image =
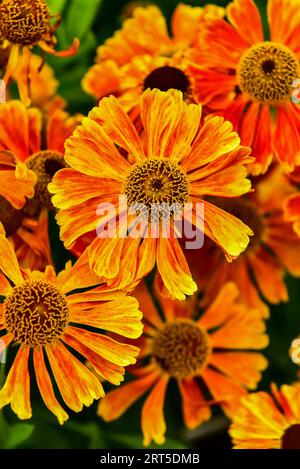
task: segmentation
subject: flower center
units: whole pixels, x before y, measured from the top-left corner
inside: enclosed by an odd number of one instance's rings
[[[4,306],[4,323],[6,328],[13,336],[15,341],[19,343],[28,345],[32,347],[40,345],[45,345],[60,337],[67,325],[69,316],[67,302],[65,296],[61,294],[57,287],[46,281],[39,280],[37,281],[29,281],[21,285],[14,288],[12,294],[5,299]]]
[[[296,424],[291,426],[285,431],[285,432],[282,438],[282,449],[300,449],[300,424]]]
[[[250,237],[250,241],[246,251],[255,247],[261,243],[265,227],[264,221],[262,217],[254,203],[244,199],[239,198],[241,199],[231,200],[216,201],[216,205],[220,208],[231,214],[242,221],[245,224],[253,231],[254,235]]]
[[[19,227],[21,226],[24,214],[23,210],[18,210],[13,207],[4,197],[0,196],[0,221],[3,225],[6,233],[6,236],[10,236],[16,233]]]
[[[48,6],[44,0],[3,0],[0,6],[0,26],[1,36],[14,44],[19,44],[23,46],[36,44],[50,29]]]
[[[194,321],[187,319],[179,319],[171,323],[167,323],[154,340],[152,354],[155,361],[163,370],[171,376],[180,379],[185,379],[193,376],[199,373],[206,365],[210,350],[207,333],[200,328]]]
[[[188,78],[185,73],[181,70],[177,68],[170,66],[163,66],[153,70],[144,81],[144,91],[148,88],[152,89],[156,88],[162,91],[167,91],[170,89],[175,89],[180,91],[184,94],[188,93],[190,86],[190,82]]]
[[[292,92],[292,83],[298,77],[299,67],[299,63],[297,58],[291,50],[284,45],[270,42],[264,42],[255,45],[246,51],[241,60],[239,65],[238,76],[239,86],[241,91],[249,95],[251,99],[264,103],[277,103],[289,99]]]
[[[48,190],[48,185],[57,171],[66,167],[67,166],[64,160],[64,156],[56,151],[47,150],[36,153],[28,159],[27,164],[28,168],[37,174],[37,182],[35,188],[35,194],[33,198],[28,201],[25,208],[26,212],[29,216],[36,216],[42,207],[46,207],[52,211],[53,207],[51,200],[51,195]]]
[[[188,182],[186,176],[176,163],[175,164],[166,159],[158,158],[153,158],[135,166],[128,177],[124,188],[124,192],[127,197],[128,206],[141,214],[146,218],[151,218],[156,220],[160,220],[174,215],[180,211],[188,200],[189,191],[188,188]]]

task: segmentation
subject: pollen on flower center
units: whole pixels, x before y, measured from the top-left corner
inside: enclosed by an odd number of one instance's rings
[[[68,323],[68,306],[65,296],[59,291],[57,287],[46,281],[38,280],[36,281],[28,281],[21,285],[14,288],[11,295],[6,298],[4,304],[4,323],[7,330],[12,334],[15,341],[21,344],[25,344],[32,347],[40,345],[45,345],[60,337]]]
[[[299,63],[297,58],[291,50],[284,45],[270,42],[264,42],[255,45],[246,51],[239,64],[238,77],[239,86],[242,92],[248,94],[251,99],[264,103],[274,103],[283,101],[290,98],[292,91],[292,83],[298,77],[299,67]]]
[[[0,222],[4,227],[6,236],[10,236],[16,233],[18,229],[22,224],[24,214],[23,210],[18,210],[13,207],[4,197],[0,196]]]
[[[265,224],[262,215],[258,212],[257,208],[253,202],[240,198],[238,199],[231,199],[220,201],[216,201],[216,205],[233,215],[240,220],[249,227],[253,231],[254,235],[250,237],[250,241],[246,251],[255,247],[260,244],[264,233],[265,228]]]
[[[14,44],[19,44],[23,46],[36,44],[50,29],[50,19],[48,7],[44,0],[4,0],[0,5],[0,28],[1,36]]]
[[[58,152],[50,150],[44,150],[33,155],[28,159],[27,164],[28,168],[37,174],[37,182],[35,188],[35,196],[27,202],[25,209],[26,213],[31,216],[36,216],[42,207],[46,207],[51,210],[53,207],[51,200],[51,196],[47,188],[56,172],[66,167],[66,164],[64,160],[64,156]]]
[[[282,438],[282,449],[300,449],[300,424],[296,424],[291,426],[285,431],[285,432]]]
[[[169,66],[163,66],[153,70],[146,78],[144,81],[144,91],[148,88],[153,89],[157,88],[161,91],[167,91],[170,89],[175,89],[180,91],[184,94],[188,93],[190,88],[190,82],[188,78],[185,73],[181,70],[175,67]]]
[[[200,328],[194,321],[187,319],[179,319],[166,325],[158,334],[154,340],[152,351],[153,359],[161,368],[165,372],[171,376],[180,379],[185,379],[193,376],[198,373],[205,367],[210,351],[207,333]]]
[[[124,188],[124,192],[127,197],[128,206],[141,213],[148,219],[150,215],[158,220],[178,212],[188,200],[189,191],[188,188],[188,182],[186,176],[176,163],[175,164],[166,159],[160,158],[152,158],[134,167],[127,179]]]

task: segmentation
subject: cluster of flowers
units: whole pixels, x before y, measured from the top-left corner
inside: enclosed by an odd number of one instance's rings
[[[254,392],[268,363],[260,350],[268,345],[265,322],[269,314],[269,305],[289,300],[284,275],[300,276],[300,195],[297,186],[300,181],[300,107],[291,100],[294,80],[300,77],[300,0],[267,0],[270,37],[265,39],[260,14],[253,0],[233,0],[226,9],[211,5],[196,7],[178,4],[171,21],[171,36],[162,13],[154,5],[133,8],[119,31],[99,47],[96,62],[82,80],[83,89],[98,101],[87,117],[67,114],[64,100],[56,95],[57,83],[52,69],[30,50],[37,45],[45,52],[63,56],[75,54],[79,46],[77,39],[67,52],[55,52],[55,33],[60,21],[54,21],[44,0],[3,0],[0,5],[1,72],[6,85],[16,81],[21,98],[0,105],[0,297],[0,335],[2,350],[10,345],[16,354],[0,393],[0,408],[8,404],[21,420],[31,418],[29,358],[33,354],[33,372],[44,403],[62,424],[69,417],[57,399],[51,380],[55,380],[64,404],[76,413],[101,397],[97,413],[108,422],[121,416],[139,397],[149,392],[142,409],[141,424],[145,445],[164,442],[166,429],[163,408],[169,380],[176,379],[182,399],[183,420],[191,430],[211,418],[212,406],[219,406],[232,421],[230,431],[235,448],[300,448],[300,384],[272,386],[271,393]],[[123,194],[133,204],[192,204],[192,217],[188,221],[197,229],[204,229],[205,245],[199,250],[185,249],[174,228],[165,237],[161,212],[156,219],[158,236],[97,236],[98,223],[110,225],[111,213],[96,214],[100,204],[116,205]],[[54,270],[48,233],[48,211],[55,211],[62,242],[77,260],[58,274]],[[128,232],[146,219],[121,206],[113,215],[120,225],[126,214]],[[121,384],[126,365],[133,379],[104,396],[103,383]],[[195,209],[198,203],[204,204],[203,219]]]

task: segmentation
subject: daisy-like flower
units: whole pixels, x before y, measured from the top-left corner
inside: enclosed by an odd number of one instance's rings
[[[148,88],[166,91],[172,88],[182,92],[186,100],[193,100],[193,76],[188,73],[185,55],[187,50],[195,41],[199,24],[205,17],[222,17],[225,9],[212,5],[207,5],[203,7],[194,7],[180,3],[175,10],[171,20],[172,38],[169,34],[166,21],[161,12],[156,6],[138,7],[133,11],[133,17],[125,21],[121,30],[99,47],[95,65],[88,71],[82,82],[84,90],[98,99],[111,94],[117,96],[121,104],[129,111],[138,105],[140,97],[144,90]]]
[[[79,45],[79,41],[75,38],[73,44],[68,50],[62,51],[56,51],[54,48],[56,44],[55,33],[60,23],[59,15],[51,16],[48,6],[45,0],[3,0],[0,5],[0,40],[2,41],[4,50],[8,50],[8,60],[6,66],[6,72],[4,76],[4,81],[7,84],[18,66],[19,60],[26,63],[28,71],[30,70],[31,48],[37,45],[45,52],[61,57],[65,57],[73,55],[77,52]],[[23,73],[17,76],[17,82],[21,99],[26,106],[30,105],[30,89],[29,74]],[[55,24],[51,24],[53,18],[57,18]]]
[[[0,106],[0,150],[6,159],[16,163],[16,176],[11,182],[7,175],[6,166],[0,164],[1,194],[5,199],[0,204],[0,222],[6,233],[14,243],[18,258],[22,266],[34,269],[41,269],[51,262],[47,226],[48,210],[53,208],[50,195],[47,190],[47,185],[51,180],[56,171],[66,166],[64,160],[64,141],[73,131],[75,127],[79,122],[79,116],[70,117],[65,111],[58,109],[50,114],[44,130],[43,115],[37,108],[27,108],[19,101],[11,101]],[[23,189],[22,177],[29,178],[29,187],[24,195],[31,200],[22,199],[15,204],[15,199]]]
[[[276,385],[271,385],[271,393],[261,392],[250,394],[242,398],[240,403],[240,407],[232,418],[233,422],[230,428],[229,432],[232,438],[235,449],[300,449],[300,401],[299,384],[294,385],[283,385],[279,390]]]
[[[47,357],[55,381],[65,404],[75,412],[81,411],[84,405],[89,406],[94,400],[104,396],[103,388],[100,380],[75,356],[74,352],[78,353],[92,364],[100,378],[117,385],[123,380],[124,367],[135,363],[139,351],[137,347],[121,343],[103,334],[102,330],[109,331],[128,338],[138,338],[142,332],[141,315],[137,300],[121,292],[112,292],[90,271],[86,256],[81,257],[73,267],[69,266],[57,276],[50,266],[43,272],[20,269],[17,259],[11,245],[7,239],[0,234],[0,295],[4,297],[4,301],[0,306],[0,330],[2,347],[12,345],[18,346],[18,350],[0,393],[0,409],[9,404],[20,419],[29,419],[32,414],[30,400],[30,375],[28,367],[29,357],[33,355],[34,372],[40,392],[45,404],[58,419],[61,424],[68,419],[68,415],[56,399],[45,358]],[[79,289],[88,289],[83,293],[75,293]],[[88,327],[93,327],[94,332],[89,331]]]
[[[265,173],[275,154],[285,171],[292,171],[296,165],[300,165],[300,107],[292,102],[293,82],[300,77],[299,61],[300,53],[299,43],[300,17],[298,0],[267,0],[267,9],[270,31],[270,38],[265,38],[259,12],[253,0],[234,0],[227,7],[227,16],[228,22],[221,18],[207,20],[199,33],[199,40],[190,59],[200,65],[191,65],[190,71],[195,79],[194,93],[198,95],[197,101],[209,106],[213,111],[231,121],[241,137],[242,144],[251,146],[256,160],[252,167],[253,174]]]
[[[229,260],[238,256],[247,246],[252,231],[238,219],[200,198],[209,194],[221,197],[236,197],[249,191],[251,186],[246,176],[246,165],[252,161],[249,148],[241,147],[238,135],[232,131],[232,125],[218,116],[208,119],[201,125],[201,105],[185,104],[180,91],[162,92],[158,90],[146,90],[141,101],[141,115],[142,129],[140,138],[133,123],[114,97],[104,98],[75,131],[67,141],[65,159],[70,167],[57,173],[47,188],[54,194],[52,202],[58,208],[57,221],[61,228],[61,237],[68,249],[72,249],[85,235],[90,234],[89,256],[91,268],[100,276],[111,280],[112,284],[122,287],[147,275],[156,264],[165,287],[173,298],[184,299],[186,295],[191,295],[197,288],[178,242],[176,224],[186,220],[203,230],[224,250]],[[98,228],[109,219],[115,220],[119,230],[118,234],[108,230],[106,237],[97,235]],[[108,213],[96,215],[99,205],[108,203],[115,209]],[[205,221],[197,212],[196,203],[204,203]],[[184,209],[186,203],[190,203],[194,215],[191,220]],[[128,220],[128,237],[123,231],[124,217]],[[130,235],[138,223],[141,228],[140,234]],[[169,217],[170,236],[164,230]],[[119,204],[120,196],[126,197],[127,204]],[[141,205],[145,208],[136,214],[131,213]],[[160,208],[156,213],[150,215],[153,205]],[[156,232],[153,237],[149,227],[155,225]]]
[[[220,207],[239,218],[251,228],[254,233],[247,248],[239,257],[230,264],[224,259],[223,253],[207,240],[204,246],[203,255],[191,259],[191,271],[198,280],[198,286],[204,293],[204,306],[206,301],[210,302],[218,290],[228,281],[233,281],[238,285],[243,302],[250,307],[259,309],[264,317],[268,316],[269,309],[264,300],[274,304],[288,300],[288,293],[284,278],[286,273],[296,276],[300,276],[300,241],[294,232],[292,223],[286,221],[282,207],[282,201],[287,195],[295,193],[296,189],[283,174],[279,165],[254,184],[255,191],[249,195],[238,199],[216,202]]]
[[[145,286],[141,283],[134,294],[139,300],[145,319],[144,333],[138,344],[141,349],[139,361],[132,371],[136,379],[115,391],[109,392],[99,405],[98,414],[107,421],[114,420],[123,414],[133,403],[150,390],[149,394],[143,406],[141,422],[145,446],[149,445],[152,440],[161,445],[165,439],[166,425],[163,413],[163,408],[168,384],[171,379],[176,379],[182,399],[182,408],[185,425],[192,430],[211,417],[211,403],[218,403],[229,416],[235,411],[239,398],[246,393],[246,389],[255,389],[267,362],[261,353],[256,351],[268,345],[268,338],[265,334],[264,321],[237,301],[238,291],[234,283],[229,283],[220,292],[208,309],[200,316],[190,303],[162,300],[161,304],[163,312],[162,316],[157,311]]]

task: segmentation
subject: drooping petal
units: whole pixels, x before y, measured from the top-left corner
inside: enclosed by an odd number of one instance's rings
[[[57,418],[61,425],[68,419],[68,415],[60,405],[55,396],[52,384],[51,379],[47,370],[44,358],[44,353],[42,348],[38,348],[36,347],[33,352],[34,366],[36,379],[41,395],[46,406]]]
[[[30,348],[22,345],[18,351],[7,377],[4,385],[0,392],[0,408],[10,403],[12,409],[21,420],[27,419],[31,418],[32,414],[30,400],[30,377],[28,369],[28,363]]]
[[[137,401],[142,395],[146,393],[149,388],[159,379],[159,375],[157,371],[153,371],[145,376],[124,385],[120,388],[110,392],[100,401],[97,414],[108,422],[116,419],[125,413],[127,409]]]
[[[157,259],[157,267],[170,296],[179,300],[184,300],[186,295],[192,295],[197,289],[197,287],[191,276],[188,266],[183,253],[176,238],[173,236],[169,239],[165,238],[161,238],[158,240]]]
[[[194,379],[187,380],[183,380],[178,382],[183,401],[182,405],[183,407],[183,415],[185,424],[191,431],[209,419],[211,415],[211,411],[209,405],[207,405],[206,401],[199,387]]]
[[[92,372],[68,351],[65,346],[58,342],[53,346],[47,346],[46,351],[55,380],[64,401],[70,408],[76,412],[82,411],[83,405],[89,406],[93,403],[94,399],[98,399],[104,396],[104,393],[102,385]]]
[[[157,444],[163,444],[165,440],[166,424],[164,419],[163,410],[165,395],[168,383],[168,379],[165,375],[159,379],[159,380],[146,400],[143,407],[142,414],[142,429],[144,437],[144,445],[148,446],[153,439]]]

